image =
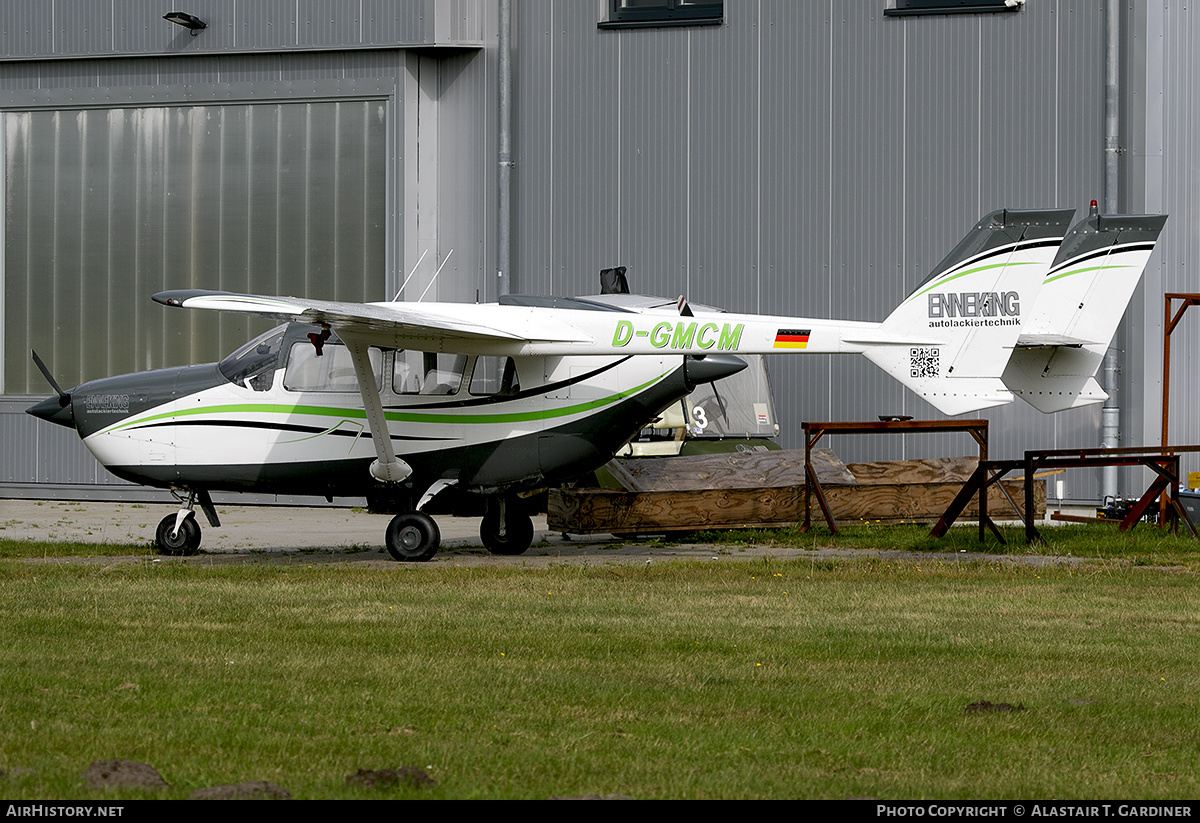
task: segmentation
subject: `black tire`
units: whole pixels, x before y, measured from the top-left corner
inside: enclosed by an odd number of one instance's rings
[[[395,516],[388,525],[385,536],[385,544],[388,552],[395,560],[403,562],[424,562],[433,558],[438,551],[440,543],[440,531],[435,521],[428,516],[419,512],[407,512]]]
[[[480,539],[491,554],[510,556],[520,555],[528,549],[532,542],[534,531],[532,520],[528,515],[518,512],[509,512],[504,536],[499,535],[500,518],[496,509],[491,507],[480,525]]]
[[[201,542],[201,530],[193,514],[189,513],[180,526],[177,535],[175,531],[176,514],[172,513],[161,520],[157,527],[155,540],[157,549],[160,554],[172,556],[191,556],[197,552]]]

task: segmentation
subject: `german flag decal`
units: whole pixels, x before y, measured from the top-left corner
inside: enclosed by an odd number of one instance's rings
[[[809,340],[810,330],[786,329],[778,330],[774,341],[773,348],[806,348]]]

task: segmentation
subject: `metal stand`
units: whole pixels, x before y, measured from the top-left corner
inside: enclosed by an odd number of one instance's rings
[[[985,496],[987,488],[1009,472],[1024,470],[1025,511],[1021,512],[1027,543],[1045,542],[1033,522],[1035,473],[1042,471],[1071,468],[1096,468],[1106,466],[1143,466],[1155,472],[1157,477],[1119,525],[1121,532],[1132,528],[1160,495],[1167,500],[1165,508],[1167,517],[1159,521],[1164,528],[1168,519],[1176,534],[1181,521],[1193,537],[1200,536],[1178,498],[1180,454],[1200,452],[1200,446],[1165,446],[1136,448],[1027,451],[1023,460],[981,461],[979,467],[965,485],[931,533],[935,537],[943,536],[975,492]]]
[[[811,458],[812,449],[825,433],[856,434],[935,432],[953,432],[964,431],[970,434],[978,444],[981,466],[987,459],[988,421],[981,419],[952,421],[930,420],[889,419],[876,422],[802,422],[802,428],[805,434],[805,517],[800,529],[803,533],[811,528],[811,506],[810,495],[815,495],[831,532],[837,535],[838,527],[812,465]],[[999,536],[998,532],[987,516],[986,490],[980,490],[980,541],[984,539],[985,522]]]

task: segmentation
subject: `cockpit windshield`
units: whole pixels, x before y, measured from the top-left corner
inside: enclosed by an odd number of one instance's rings
[[[247,343],[220,361],[218,367],[222,374],[231,382],[238,385],[243,385],[256,391],[266,391],[271,387],[275,370],[278,365],[282,341],[287,324],[272,329]]]

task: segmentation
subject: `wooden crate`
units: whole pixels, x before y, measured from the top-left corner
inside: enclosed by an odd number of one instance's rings
[[[548,500],[549,529],[569,533],[637,533],[711,529],[788,526],[804,519],[803,451],[780,451],[741,455],[728,455],[624,461],[615,474],[638,490],[582,488],[551,490]],[[820,456],[817,473],[834,516],[842,526],[858,522],[933,522],[940,517],[978,463],[974,457],[843,465],[829,452]],[[1019,513],[995,485],[988,494],[989,515],[995,520],[1019,519]],[[1018,479],[1001,483],[1013,501],[1023,506],[1023,483]],[[1045,517],[1045,484],[1038,480],[1035,489],[1035,517]],[[978,517],[978,501],[975,497],[961,517]],[[822,522],[816,499],[812,500],[814,522]]]

